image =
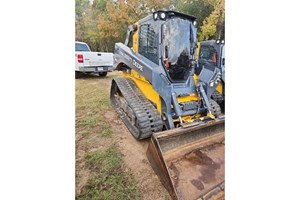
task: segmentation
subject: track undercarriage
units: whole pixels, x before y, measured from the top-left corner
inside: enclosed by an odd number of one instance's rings
[[[132,80],[128,78],[118,78],[113,80],[111,90],[111,101],[113,106],[120,116],[122,120],[135,138],[139,140],[149,138],[154,132],[158,132],[162,131],[163,127],[163,123],[159,114],[156,109],[151,103],[148,99],[146,99],[136,86]]]

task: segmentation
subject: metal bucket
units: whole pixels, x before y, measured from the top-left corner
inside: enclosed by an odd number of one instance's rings
[[[154,170],[163,184],[169,192],[173,199],[192,200],[196,199],[207,200],[219,200],[224,199],[225,191],[224,185],[225,181],[224,176],[224,162],[225,144],[224,127],[225,119],[216,119],[216,120],[201,124],[197,123],[174,129],[153,134],[147,152],[147,156]]]

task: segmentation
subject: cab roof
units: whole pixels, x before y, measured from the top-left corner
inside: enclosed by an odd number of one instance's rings
[[[163,12],[167,14],[167,16],[171,17],[176,16],[181,18],[186,19],[193,22],[193,20],[194,22],[197,18],[191,15],[186,14],[175,11],[169,11],[160,10],[156,11],[151,14],[140,20],[141,21],[146,21],[152,19],[153,19],[153,17],[154,13],[161,13]]]

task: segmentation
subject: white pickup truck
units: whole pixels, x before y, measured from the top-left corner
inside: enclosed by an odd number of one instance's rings
[[[81,72],[88,73],[93,73],[91,72],[98,73],[100,77],[101,76],[106,76],[108,71],[112,71],[113,69],[113,53],[101,52],[92,52],[87,44],[83,42],[80,42],[76,41],[75,44],[75,77],[78,77]]]

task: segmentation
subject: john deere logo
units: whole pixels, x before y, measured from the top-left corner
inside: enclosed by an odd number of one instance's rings
[[[143,66],[138,63],[134,60],[133,61],[133,65],[141,71],[143,71]]]

